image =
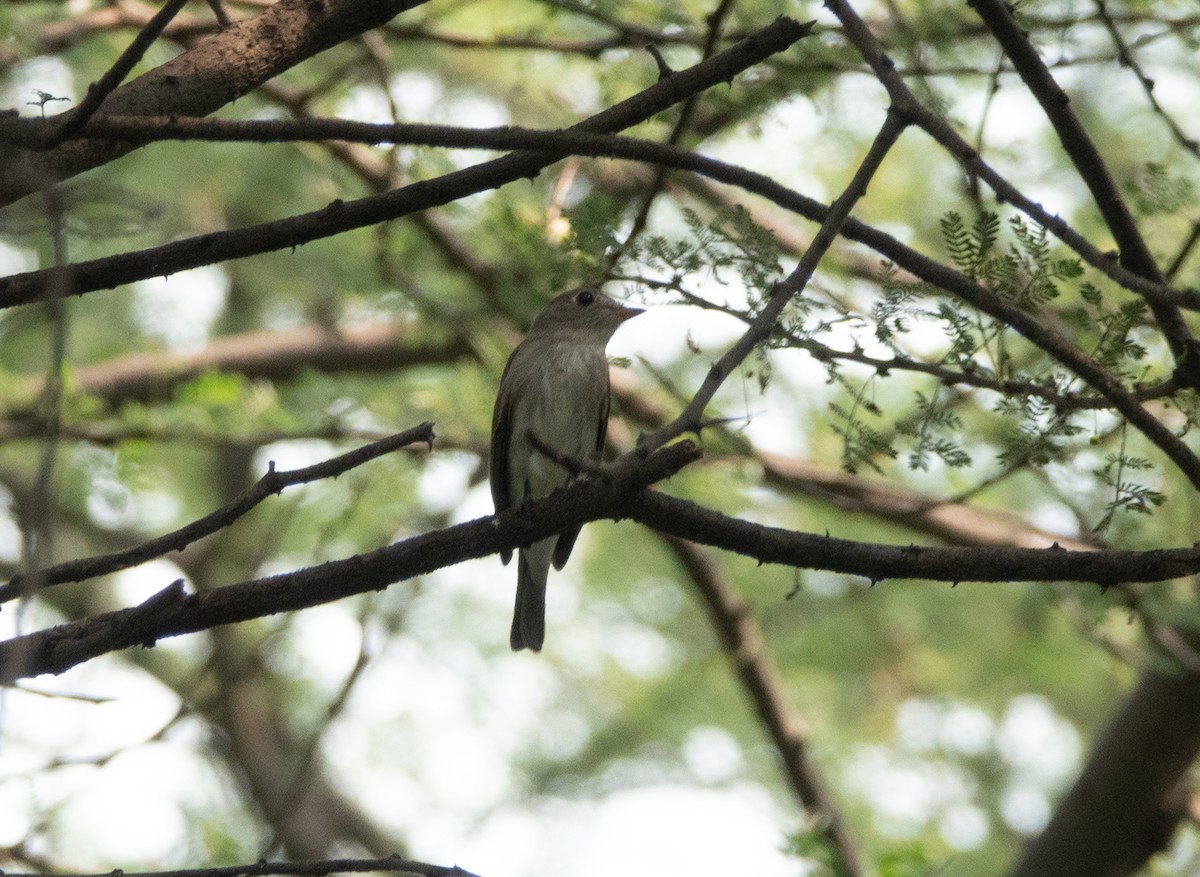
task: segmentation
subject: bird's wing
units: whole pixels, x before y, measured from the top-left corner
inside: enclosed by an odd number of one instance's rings
[[[602,457],[607,431],[611,402],[610,396],[609,375],[606,363],[604,374],[605,386],[597,426],[594,450],[594,459],[598,460]],[[569,558],[581,528],[575,527],[560,534],[552,557],[552,561],[555,569],[561,570]]]
[[[493,418],[490,447],[489,476],[490,486],[496,512],[500,513],[510,508],[513,502],[509,480],[509,450],[512,428],[512,414],[514,393],[506,391],[506,380],[509,376],[516,354],[514,350],[507,363],[503,372]],[[512,558],[512,549],[500,551],[501,561],[506,565]]]

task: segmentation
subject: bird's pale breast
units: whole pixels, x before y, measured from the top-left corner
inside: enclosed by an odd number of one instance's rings
[[[607,394],[607,361],[602,348],[570,343],[551,343],[539,358],[541,365],[518,398],[514,422],[528,424],[539,440],[562,455],[579,460],[594,458],[598,424]],[[528,460],[528,471],[510,473],[514,480],[514,496],[521,496],[542,497],[569,481],[569,474],[560,466],[528,446],[525,435],[512,435],[514,449],[518,444],[527,446],[509,457],[511,461]]]

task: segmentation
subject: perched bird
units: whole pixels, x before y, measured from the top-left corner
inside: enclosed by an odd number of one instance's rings
[[[568,470],[536,449],[535,441],[565,459],[584,462],[597,459],[604,445],[610,402],[609,374],[605,348],[618,326],[643,310],[624,306],[589,285],[555,297],[535,319],[525,340],[512,353],[503,373],[494,411],[491,438],[490,485],[497,513],[550,494],[572,479]],[[510,642],[513,651],[525,648],[540,651],[544,640],[545,593],[549,567],[563,568],[580,530],[575,527],[518,550],[518,582]],[[501,553],[502,562],[509,563],[512,550]]]

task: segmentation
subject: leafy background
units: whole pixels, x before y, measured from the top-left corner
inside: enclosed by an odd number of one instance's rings
[[[493,875],[746,871],[827,874],[839,867],[818,825],[799,805],[675,548],[632,522],[589,524],[569,568],[553,579],[545,653],[510,655],[506,640],[513,574],[493,558],[461,564],[378,593],[122,652],[3,694],[0,841],[7,869],[130,869],[396,851]],[[647,203],[655,170],[628,162],[573,158],[540,175],[423,215],[66,302],[63,423],[43,549],[47,561],[114,550],[187,523],[242,492],[268,465],[292,469],[427,419],[437,424],[435,449],[397,452],[337,479],[293,488],[189,550],[103,580],[57,587],[0,617],[9,635],[139,601],[181,575],[197,590],[322,562],[487,513],[486,443],[497,377],[520,331],[551,294],[612,269],[611,291],[649,307],[609,348],[627,367],[617,380],[618,442],[653,426],[644,410],[676,411],[808,243],[813,226],[736,190],[669,173]],[[1102,593],[1092,585],[884,583],[712,554],[717,573],[748,602],[787,705],[869,865],[879,875],[1005,873],[1074,777],[1094,737],[1144,665],[1163,661],[1147,631],[1196,619],[1190,582]],[[1126,548],[1191,544],[1198,510],[1187,481],[1107,408],[1058,408],[1038,392],[1088,395],[1086,387],[1022,338],[855,244],[839,241],[771,338],[717,396],[704,461],[671,480],[670,492],[758,522],[873,542],[935,544],[925,528],[809,483],[768,477],[761,454],[774,453],[930,498],[1012,513],[1051,537]],[[268,119],[294,115],[559,128],[654,83],[651,37],[676,69],[698,61],[712,2],[430,2],[365,37],[339,44],[220,111],[221,118]],[[67,254],[73,262],[275,219],[475,163],[480,151],[319,143],[230,144],[157,142],[63,185]],[[1120,181],[1146,238],[1181,287],[1194,282],[1196,144],[1171,133],[1195,105],[1197,20],[1188,2],[1071,3],[1025,3],[1019,15]],[[904,136],[855,214],[1047,320],[1122,380],[1151,387],[1171,376],[1168,353],[1137,300],[964,174],[915,130]],[[679,144],[753,169],[825,202],[839,194],[883,117],[888,100],[829,12],[812,5],[741,1],[720,5],[724,35],[747,34],[782,13],[820,22],[815,36],[696,101]],[[910,0],[860,6],[917,96],[940,111],[1021,189],[1103,248],[1112,243],[1038,108],[966,5]],[[22,0],[0,9],[0,104],[37,115],[35,89],[77,102],[134,35],[143,4]],[[31,549],[29,499],[47,444],[32,425],[57,319],[45,307],[0,311],[0,571],[17,573]],[[170,379],[171,355],[191,355],[225,336],[391,325],[427,349],[408,364],[371,369],[312,362],[272,378],[233,368]],[[46,211],[29,198],[0,213],[0,264],[9,274],[53,263]],[[215,27],[206,6],[190,4],[133,73],[154,68]],[[1151,871],[1182,876],[1200,868],[1196,831],[1187,824]],[[88,376],[137,353],[157,380],[96,391]],[[1163,399],[1160,416],[1182,433],[1191,426],[1195,399],[1180,391]],[[661,141],[674,130],[678,108],[625,133]],[[1129,47],[1155,85],[1153,105],[1119,48]],[[258,3],[227,3],[234,18],[256,14]],[[942,379],[950,373],[986,378],[982,387]],[[897,356],[930,369],[881,368]]]

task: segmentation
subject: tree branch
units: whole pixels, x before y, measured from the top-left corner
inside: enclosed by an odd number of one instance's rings
[[[57,146],[73,136],[99,109],[103,102],[124,79],[143,56],[148,49],[185,4],[188,0],[168,0],[147,23],[117,60],[96,83],[91,84],[84,99],[78,107],[60,117],[53,132],[38,148],[49,149]]]
[[[1200,546],[1142,551],[1108,550],[1098,551],[1068,550],[1052,544],[1049,548],[897,546],[860,542],[760,525],[729,516],[659,492],[645,492],[628,509],[628,517],[660,532],[738,553],[762,562],[862,576],[876,583],[889,578],[920,579],[947,582],[1008,582],[1061,581],[1092,582],[1104,587],[1123,582],[1154,582],[1200,573]]]
[[[1030,93],[1037,99],[1080,177],[1087,186],[1118,247],[1120,264],[1155,283],[1163,283],[1164,277],[1094,142],[1070,107],[1070,101],[1041,60],[1027,36],[1017,24],[1009,7],[1000,0],[968,0],[968,4],[977,12],[1007,54]],[[1176,359],[1182,383],[1194,389],[1200,389],[1200,349],[1176,307],[1154,296],[1146,299]]]
[[[280,0],[255,18],[237,23],[203,40],[189,50],[112,92],[105,101],[106,112],[131,115],[172,114],[203,116],[254,90],[260,85],[306,59],[357,34],[386,23],[401,12],[419,5],[426,0],[327,0],[319,4],[301,0]],[[0,148],[0,205],[8,204],[32,192],[118,158],[131,150],[130,144],[115,142],[70,143],[46,152]]]
[[[769,198],[776,204],[815,221],[827,222],[831,208],[782,186],[763,175],[661,144],[627,138],[599,136],[580,131],[554,132],[506,129],[474,130],[418,125],[389,126],[331,120],[308,120],[284,123],[219,123],[197,120],[154,120],[149,125],[184,131],[206,129],[234,136],[263,136],[258,124],[278,126],[279,137],[288,134],[357,136],[373,143],[390,131],[413,142],[476,146],[485,143],[556,147],[568,152],[633,158],[667,164],[696,172]],[[908,248],[893,237],[849,217],[840,233],[871,247],[906,270],[1001,321],[1064,364],[1106,399],[1185,473],[1194,485],[1200,486],[1200,461],[1177,435],[1144,408],[1135,394],[1032,314],[1003,299],[956,270]],[[72,265],[77,292],[85,292],[192,265],[165,268],[160,260],[183,248],[204,251],[211,234],[165,246]],[[40,285],[48,281],[48,272],[41,271],[0,279],[0,308],[36,299]],[[283,227],[292,219],[221,234],[221,240],[236,247],[241,234]],[[421,183],[378,197],[387,198],[430,184]],[[218,261],[220,253],[208,253],[194,264]],[[305,216],[315,217],[345,205],[336,203],[327,210]],[[462,171],[431,183],[460,177]],[[1162,285],[1152,287],[1162,293]]]
[[[327,478],[334,478],[375,458],[416,443],[424,443],[432,448],[434,438],[433,425],[428,422],[322,462],[295,470],[275,471],[273,462],[257,483],[241,496],[217,510],[172,532],[122,551],[70,561],[40,570],[35,576],[18,575],[0,588],[0,603],[26,595],[28,588],[80,581],[132,567],[186,546],[231,524],[272,495],[281,493],[284,488]]]
[[[509,511],[413,537],[378,550],[292,572],[188,595],[174,585],[142,606],[110,612],[0,642],[0,684],[43,673],[59,673],[104,653],[138,645],[149,646],[159,639],[269,615],[306,608],[374,590],[466,560],[526,545],[586,522],[605,517],[623,518],[639,492],[700,457],[699,448],[684,440],[661,449],[635,467],[627,467],[609,477],[580,481],[546,498]]]
[[[142,872],[119,872],[125,877],[269,877],[276,874],[285,877],[324,877],[339,873],[355,873],[372,872],[414,874],[424,877],[478,877],[472,873],[457,866],[444,866],[429,864],[394,855],[378,859],[337,859],[301,862],[272,862],[262,861],[250,864],[221,867]],[[79,873],[56,873],[56,877],[113,877],[114,871],[93,874]],[[41,874],[6,872],[7,877],[42,877]]]
[[[787,781],[814,822],[814,829],[820,833],[840,860],[832,872],[847,877],[857,877],[863,873],[858,851],[816,765],[808,753],[808,736],[803,720],[792,714],[784,700],[778,670],[765,645],[762,630],[751,614],[749,605],[720,574],[711,561],[697,546],[683,539],[664,534],[665,542],[689,574],[708,611],[710,619],[724,650],[734,665],[741,684],[753,703],[759,719],[779,754]]]
[[[335,201],[322,210],[235,230],[211,233],[144,250],[67,266],[75,292],[92,291],[221,261],[302,245],[311,241],[441,205],[520,179],[536,176],[543,168],[569,154],[569,150],[517,152],[427,181],[423,181],[380,195],[349,201]],[[783,50],[810,33],[812,27],[781,17],[754,35],[707,60],[674,75],[572,127],[571,132],[606,133],[630,127],[700,91],[726,81],[769,56]],[[41,297],[47,272],[33,272],[0,280],[0,307],[27,303]]]
[[[909,106],[914,122],[960,163],[966,172],[983,180],[992,188],[999,202],[1012,204],[1039,225],[1047,229],[1089,264],[1123,287],[1165,307],[1174,307],[1195,297],[1167,287],[1154,277],[1133,270],[1107,252],[1102,252],[1060,217],[1047,212],[1044,207],[1026,196],[983,160],[976,149],[962,137],[937,113],[922,105],[897,73],[894,62],[889,58],[876,38],[845,0],[826,0],[825,4],[842,21],[847,37],[868,63],[893,100],[904,100]]]
[[[232,371],[251,379],[286,380],[309,368],[331,373],[345,371],[390,371],[416,365],[451,363],[472,355],[472,346],[464,334],[441,341],[431,341],[429,326],[365,325],[336,329],[313,325],[280,331],[260,330],[213,338],[205,348],[194,353],[157,352],[127,354],[104,362],[78,367],[72,374],[72,388],[102,397],[111,404],[126,400],[145,400],[164,397],[179,384],[210,371]]]
[[[1187,771],[1200,753],[1200,676],[1173,667],[1148,669],[1099,737],[1077,782],[1059,803],[1046,829],[1027,846],[1011,877],[1123,877],[1140,869],[1151,855],[1164,849],[1187,808]]]
[[[775,285],[766,304],[742,336],[710,369],[701,385],[685,408],[672,423],[654,433],[640,437],[635,454],[643,455],[675,437],[689,431],[699,432],[703,412],[721,385],[756,347],[769,337],[788,302],[805,288],[819,262],[847,222],[851,210],[866,193],[867,187],[880,165],[907,125],[905,118],[893,109],[889,111],[884,123],[848,185],[839,197],[830,207],[813,241],[789,276]]]

